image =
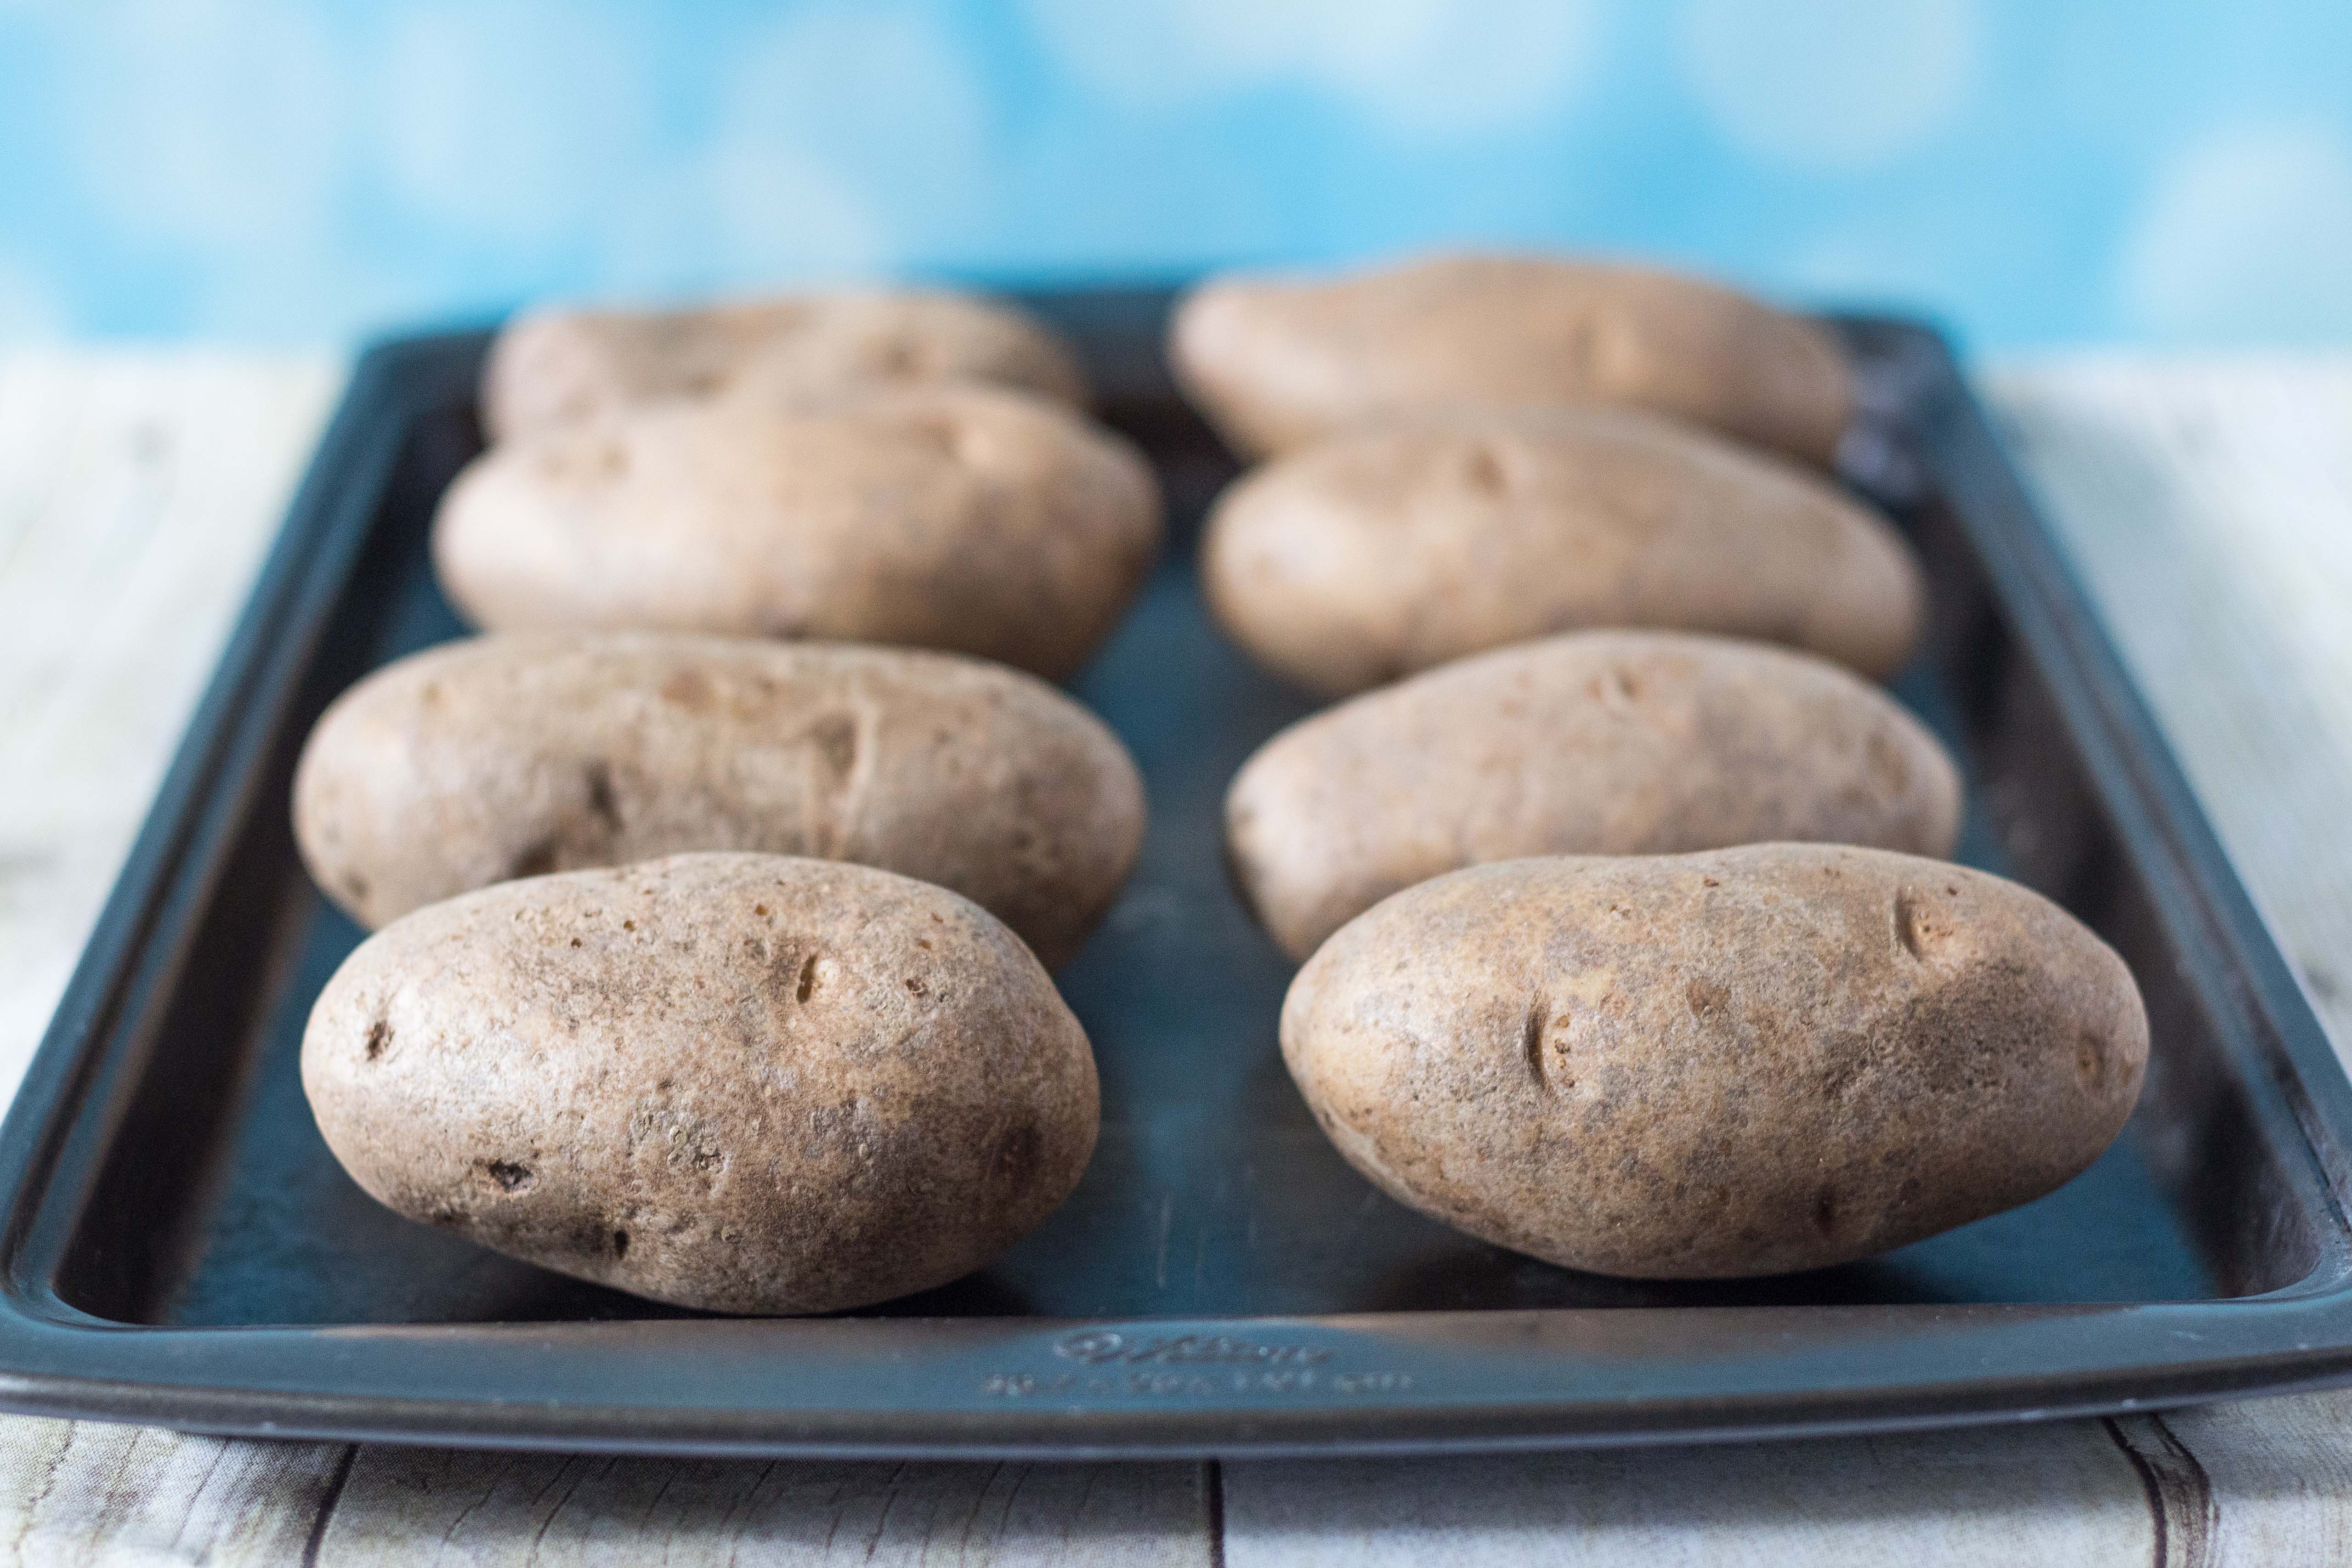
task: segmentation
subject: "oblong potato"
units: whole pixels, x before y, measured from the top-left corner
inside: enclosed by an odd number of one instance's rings
[[[2139,1093],[2147,1051],[2147,1022],[2134,980],[2117,955],[2063,910],[2017,883],[1939,862],[1854,847],[1769,844],[1663,857],[1529,859],[1469,868],[1408,888],[1340,929],[1299,972],[1285,1002],[1280,1034],[1288,1069],[1339,1152],[1400,1201],[1486,1239],[1571,1268],[1631,1278],[1727,1278],[1828,1266],[1893,1248],[2038,1197],[2084,1169],[2119,1133]]]
[[[1470,255],[1433,257],[1329,279],[1235,276],[1211,278],[1181,303],[1171,330],[1171,357],[1183,387],[1236,448],[1249,455],[1280,453],[1382,416],[1457,407],[1619,404],[1671,414],[1822,466],[1829,465],[1852,411],[1852,382],[1841,350],[1823,329],[1713,283],[1654,269],[1532,256]]]
[[[1883,692],[1825,661],[1762,645],[1681,633],[1597,631],[1543,640],[1444,665],[1301,720],[1267,741],[1235,775],[1225,800],[1225,840],[1236,879],[1257,916],[1288,955],[1302,960],[1344,923],[1394,892],[1465,865],[1537,855],[1673,853],[1768,840],[1850,842],[1938,857],[1950,853],[1958,827],[1961,786],[1954,765],[1934,736]]]
[[[1901,666],[1918,639],[1925,613],[1922,573],[1902,537],[1870,510],[1804,471],[1668,421],[1619,411],[1576,411],[1405,424],[1356,433],[1272,462],[1234,484],[1216,502],[1201,547],[1204,589],[1220,623],[1259,661],[1312,690],[1341,695],[1463,655],[1552,632],[1600,626],[1659,626],[1793,644],[1878,677]]]
[[[661,408],[581,423],[494,448],[467,467],[443,498],[431,542],[441,585],[462,614],[490,630],[651,629],[911,644],[981,654],[1056,678],[1076,667],[1110,631],[1157,557],[1161,514],[1154,477],[1131,445],[1055,406],[1013,393],[971,387],[936,387],[875,395],[823,411],[782,412],[731,402]]]
[[[1073,1189],[1090,1155],[1099,1117],[1097,1077],[1087,1040],[1032,955],[1000,922],[956,894],[894,873],[837,862],[751,854],[698,854],[493,886],[416,911],[365,941],[331,977],[312,1010],[301,1049],[302,1083],[329,1148],[362,1187],[392,1208],[546,1268],[675,1304],[752,1314],[837,1311],[939,1285],[977,1268],[1045,1218]]]
[[[480,410],[486,433],[498,441],[647,402],[739,395],[776,406],[816,405],[860,387],[940,382],[989,382],[1082,407],[1087,400],[1085,380],[1070,350],[1041,322],[1008,304],[944,291],[910,289],[790,296],[676,310],[543,309],[520,315],[497,334],[484,368]]]
[[[843,644],[793,644],[670,633],[499,634],[432,648],[373,673],[331,704],[308,739],[293,783],[295,837],[318,884],[363,925],[378,926],[419,906],[499,881],[699,850],[754,851],[858,862],[937,883],[972,899],[1011,925],[1050,967],[1071,957],[1118,893],[1139,848],[1146,810],[1139,777],[1118,738],[1082,706],[1030,675],[957,655]]]

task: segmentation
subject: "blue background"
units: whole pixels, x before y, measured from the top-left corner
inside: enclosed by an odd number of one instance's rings
[[[2093,4],[2052,0],[1309,0],[821,1],[782,5],[457,0],[331,5],[294,0],[0,0],[0,340],[101,333],[317,341],[556,294],[646,298],[907,271],[1042,279],[1171,277],[1221,261],[1328,261],[1458,241],[1583,246],[1676,258],[1805,299],[1901,300],[1943,314],[1981,347],[2098,339],[2201,345],[2352,340],[2352,0]]]

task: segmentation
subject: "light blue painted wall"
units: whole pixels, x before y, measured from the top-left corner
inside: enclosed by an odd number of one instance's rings
[[[1805,298],[1912,301],[1946,316],[1980,346],[2102,339],[2193,344],[2352,340],[2352,0],[1076,0],[622,4],[620,0],[0,0],[0,336],[163,333],[279,341],[345,337],[546,295],[652,296],[885,270],[1067,278],[1171,276],[1224,260],[1331,260],[1455,241],[1586,246],[1671,256]]]

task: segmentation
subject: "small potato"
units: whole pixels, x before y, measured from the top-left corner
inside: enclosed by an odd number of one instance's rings
[[[780,412],[733,402],[675,406],[587,421],[496,448],[468,466],[444,497],[431,542],[441,585],[462,614],[490,630],[668,630],[908,644],[972,653],[1056,678],[1076,668],[1110,631],[1157,557],[1161,513],[1154,477],[1131,445],[1055,406],[1013,393],[966,386],[884,392],[823,412]]]
[[[1763,841],[1843,841],[1942,857],[1953,849],[1961,796],[1957,769],[1934,737],[1885,694],[1832,664],[1762,645],[1679,633],[1605,632],[1569,634],[1451,664],[1302,720],[1269,740],[1234,777],[1224,806],[1228,856],[1254,911],[1287,954],[1304,960],[1338,927],[1394,892],[1465,865],[1540,854],[1667,854]]]
[[[1083,407],[1087,387],[1072,353],[1052,332],[1024,312],[1004,304],[948,292],[905,290],[788,297],[669,311],[550,309],[523,314],[499,331],[485,366],[481,402],[484,427],[493,440],[503,440],[643,403],[738,395],[772,406],[817,406],[860,387],[945,382],[987,382]]]
[[[1004,919],[1050,967],[1071,957],[1117,894],[1139,848],[1146,806],[1136,768],[1115,735],[1084,708],[1032,676],[956,655],[842,644],[784,644],[669,633],[498,634],[427,650],[370,675],[331,706],[307,741],[293,787],[296,836],[318,884],[363,925],[379,925],[420,906],[498,881],[698,850],[747,850],[860,862],[948,886]]]
[[[1268,667],[1320,694],[1345,695],[1469,653],[1561,631],[1609,626],[1658,627],[1719,633],[1794,645],[1880,677],[1904,664],[1921,632],[1925,597],[1921,571],[1903,538],[1876,515],[1809,473],[1668,421],[1620,412],[1582,411],[1408,424],[1357,433],[1270,463],[1230,487],[1216,504],[1204,535],[1201,566],[1211,607],[1226,631]]]
[[[1530,256],[1474,255],[1435,257],[1336,278],[1217,277],[1198,287],[1180,307],[1171,328],[1171,356],[1183,387],[1237,450],[1255,455],[1284,452],[1374,419],[1450,408],[1614,404],[1667,413],[1818,465],[1829,465],[1850,416],[1853,394],[1844,359],[1824,330],[1715,284],[1651,269]]]
[[[2113,950],[2057,906],[2017,883],[1942,862],[1861,847],[1763,844],[1667,857],[1528,859],[1465,869],[1401,892],[1339,930],[1300,971],[1285,1001],[1279,1035],[1289,1071],[1339,1152],[1400,1201],[1490,1241],[1578,1270],[1643,1279],[1736,1277],[1823,1267],[1885,1250],[2033,1199],[2084,1170],[2120,1132],[2138,1096],[2147,1059],[2147,1022],[2132,976]]]
[[[313,1009],[301,1049],[302,1083],[328,1146],[363,1189],[392,1208],[541,1266],[675,1304],[741,1313],[798,1313],[851,1308],[939,1285],[976,1269],[1043,1220],[1075,1187],[1097,1136],[1099,1092],[1088,1040],[1033,956],[1003,924],[956,894],[894,873],[839,862],[735,853],[693,855],[497,885],[416,911],[362,944],[330,980]]]

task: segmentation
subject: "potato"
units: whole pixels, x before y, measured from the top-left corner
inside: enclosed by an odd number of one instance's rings
[[[1853,394],[1843,356],[1825,330],[1709,282],[1643,268],[1528,256],[1475,255],[1434,257],[1338,278],[1213,277],[1181,303],[1171,331],[1171,355],[1181,382],[1235,448],[1248,455],[1277,454],[1381,416],[1453,407],[1616,404],[1667,413],[1819,465],[1830,464],[1850,416]]]
[[[674,1304],[744,1313],[811,1312],[855,1307],[941,1284],[976,1269],[1041,1221],[1076,1186],[1097,1133],[1097,1080],[1087,1038],[1029,951],[992,915],[948,890],[872,868],[790,857],[709,852],[496,885],[416,911],[368,939],[339,967],[316,1003],[300,1050],[303,1085],[329,1147],[361,1186],[390,1207],[538,1265]]]
[[[1160,505],[1152,474],[1130,445],[1053,405],[996,390],[945,386],[877,394],[824,412],[782,412],[736,402],[680,405],[596,419],[499,446],[468,466],[444,497],[433,534],[434,559],[448,598],[475,624],[492,630],[653,629],[909,644],[978,653],[1056,678],[1075,669],[1108,634],[1158,556]]]
[[[485,366],[480,406],[486,433],[498,441],[640,404],[667,400],[740,396],[773,406],[814,406],[864,386],[986,381],[1082,407],[1087,399],[1085,380],[1067,347],[1034,318],[1007,305],[943,291],[904,290],[793,296],[688,309],[658,311],[552,309],[521,314],[499,332]]]
[[[1238,881],[1257,916],[1288,955],[1302,960],[1343,924],[1394,892],[1468,864],[1545,854],[1660,854],[1766,841],[1837,841],[1945,857],[1958,834],[1961,787],[1953,763],[1928,731],[1879,690],[1823,661],[1760,645],[1680,633],[1598,631],[1528,643],[1441,667],[1305,719],[1268,740],[1234,777],[1225,802],[1226,847]]]
[[[1270,463],[1229,488],[1215,505],[1201,550],[1204,588],[1218,620],[1257,660],[1311,690],[1342,695],[1469,653],[1561,631],[1604,626],[1661,627],[1785,643],[1881,677],[1904,664],[1922,631],[1924,591],[1920,570],[1902,538],[1874,513],[1804,471],[1662,419],[1612,411],[1569,411],[1409,424],[1355,434]]]
[[[2084,1169],[2123,1128],[2143,1082],[2148,1027],[2132,977],[2114,951],[2058,907],[2025,888],[1985,873],[1882,850],[1769,843],[1664,857],[1528,859],[1467,868],[1391,896],[1339,931],[1298,973],[1282,1009],[1281,1046],[1292,1075],[1336,1147],[1360,1172],[1400,1201],[1486,1239],[1571,1268],[1625,1277],[1709,1279],[1810,1269],[1869,1256],[2031,1200]]]
[[[670,633],[500,634],[429,649],[370,675],[331,706],[307,741],[293,787],[296,838],[319,885],[362,923],[376,926],[420,906],[498,881],[698,850],[757,851],[859,862],[937,883],[971,898],[1012,926],[1050,967],[1071,957],[1117,894],[1139,848],[1146,806],[1136,768],[1115,735],[1084,708],[1032,676],[953,655],[843,644],[784,644]]]

